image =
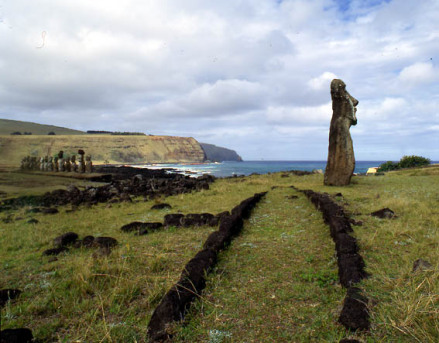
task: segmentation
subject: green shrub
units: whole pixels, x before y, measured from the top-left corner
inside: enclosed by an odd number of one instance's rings
[[[419,156],[411,155],[413,156],[403,156],[399,162],[399,167],[402,168],[408,168],[417,167],[431,164],[431,160],[427,158]]]
[[[426,165],[428,165],[431,163],[430,159],[424,157],[412,155],[413,156],[403,156],[398,163],[390,161],[388,161],[380,165],[378,169],[378,172],[383,172],[401,169],[402,168],[409,168],[418,167]]]
[[[388,161],[380,165],[377,171],[379,172],[383,172],[395,170],[399,169],[399,164],[396,162],[390,161]]]

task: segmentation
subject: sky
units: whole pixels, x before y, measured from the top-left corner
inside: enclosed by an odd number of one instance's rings
[[[439,161],[439,1],[435,0],[180,0],[38,0],[0,0],[0,118],[35,122],[83,130],[132,131],[155,135],[191,136],[201,142],[210,143],[236,150],[246,160],[327,160],[329,126],[332,114],[329,86],[333,78],[343,79],[351,95],[358,99],[357,114],[358,124],[350,129],[357,160],[398,160],[404,155],[419,155]]]

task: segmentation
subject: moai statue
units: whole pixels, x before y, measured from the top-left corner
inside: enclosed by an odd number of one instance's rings
[[[70,159],[68,156],[65,160],[65,171],[67,172],[71,172],[71,164]]]
[[[76,155],[72,155],[70,159],[71,161],[71,171],[73,172],[77,172],[78,168],[78,166],[76,162]]]
[[[24,159],[23,157],[20,163],[20,169],[23,170],[25,169],[25,158],[26,160],[25,156]]]
[[[331,93],[333,114],[331,120],[329,138],[328,158],[324,178],[324,185],[339,186],[349,185],[355,168],[355,161],[353,145],[349,130],[350,126],[357,124],[356,111],[356,107],[359,102],[346,91],[346,85],[342,80],[334,79],[331,83]]]
[[[44,171],[44,157],[40,157],[39,162],[39,167],[40,171]]]
[[[24,170],[29,170],[30,168],[30,156],[26,156],[24,159]]]
[[[58,154],[58,168],[59,172],[64,172],[65,170],[64,164],[63,151],[60,151]]]
[[[92,173],[93,168],[92,164],[91,157],[92,156],[88,155],[86,157],[86,162],[85,171],[88,173]]]
[[[45,156],[44,159],[44,171],[49,171],[48,160],[49,162],[49,157],[47,156]]]
[[[82,149],[78,150],[79,157],[78,166],[78,172],[80,173],[84,173],[85,171],[85,164],[84,155],[85,153]]]
[[[51,155],[48,159],[47,170],[50,172],[54,171],[53,170],[53,158]]]
[[[30,169],[33,170],[38,170],[39,168],[39,164],[37,158],[38,157],[31,157],[30,165]]]
[[[55,156],[53,162],[53,171],[58,172],[59,170],[58,160],[58,156]]]

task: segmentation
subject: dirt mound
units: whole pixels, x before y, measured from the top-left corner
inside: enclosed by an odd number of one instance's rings
[[[226,215],[222,214],[219,230],[214,232],[209,236],[204,245],[202,250],[197,253],[194,258],[187,263],[178,282],[169,290],[155,310],[148,325],[149,342],[163,342],[171,338],[171,334],[166,330],[173,321],[183,320],[185,314],[193,300],[200,295],[205,286],[206,275],[213,267],[216,264],[218,252],[223,249],[232,239],[236,235],[241,231],[243,224],[243,217],[248,217],[251,211],[257,203],[266,193],[259,193],[245,200],[239,205],[234,208],[231,215]]]
[[[355,238],[348,234],[353,231],[350,223],[351,221],[344,212],[343,208],[336,203],[326,194],[317,193],[310,190],[302,191],[311,201],[317,209],[321,211],[325,222],[329,225],[331,236],[335,243],[336,247],[337,258],[339,279],[342,286],[348,289],[339,321],[342,324],[348,329],[353,330],[366,330],[370,328],[369,314],[367,308],[368,299],[362,294],[360,289],[352,286],[358,283],[369,275],[364,271],[365,265],[363,258],[358,253],[359,249]]]

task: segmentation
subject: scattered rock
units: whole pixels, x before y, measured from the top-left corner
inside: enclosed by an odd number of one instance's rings
[[[118,245],[118,241],[114,238],[110,237],[98,237],[94,239],[93,244],[95,246],[101,247],[104,248],[111,248]]]
[[[54,208],[43,208],[41,211],[42,213],[47,214],[55,214],[59,213],[58,209]]]
[[[32,224],[37,224],[40,222],[36,219],[32,218],[28,220],[27,223]]]
[[[304,176],[313,174],[313,172],[298,170],[291,170],[290,173],[297,176]]]
[[[193,214],[188,214],[181,219],[181,225],[185,227],[196,226],[202,226],[209,225],[214,219],[214,215],[207,213],[196,214],[192,213]]]
[[[340,339],[339,343],[362,343],[359,340],[355,339],[350,339],[346,338],[341,340]]]
[[[432,267],[431,263],[425,260],[421,259],[417,259],[413,264],[413,272],[430,270]]]
[[[12,300],[18,297],[21,293],[21,291],[17,289],[3,289],[1,290],[0,291],[0,308],[4,306],[7,302],[7,301]]]
[[[54,239],[54,246],[57,247],[61,247],[66,246],[70,244],[74,244],[77,239],[78,239],[78,235],[76,233],[72,232],[68,232],[59,236]]]
[[[67,247],[62,246],[62,247],[48,249],[43,252],[43,255],[48,256],[58,255],[63,252],[65,252],[69,250]]]
[[[37,207],[33,207],[35,208],[31,208],[27,210],[26,209],[26,213],[39,213],[41,212],[41,208]]]
[[[166,203],[159,203],[161,204],[156,204],[151,207],[152,210],[157,210],[168,209],[172,209],[172,206]]]
[[[88,248],[92,247],[95,239],[95,237],[90,235],[85,237],[81,240],[76,241],[75,246],[75,248],[85,247]]]
[[[168,214],[164,216],[164,221],[163,225],[166,227],[172,226],[179,227],[183,224],[181,222],[184,215],[182,214]]]
[[[3,343],[28,343],[32,342],[33,338],[32,332],[30,329],[24,328],[18,328],[16,329],[7,329],[0,331],[0,342]]]
[[[396,217],[394,211],[388,208],[384,208],[382,209],[371,213],[371,215],[382,219],[391,219]]]
[[[281,177],[284,178],[290,177],[290,175],[288,174],[281,174]]]
[[[162,223],[156,222],[132,222],[121,227],[121,230],[125,232],[130,232],[137,231],[137,234],[142,235],[147,234],[149,229],[150,230],[155,230],[160,229],[163,225]]]
[[[119,196],[121,202],[132,202],[132,199],[128,193],[121,193]]]
[[[354,287],[350,287],[347,292],[339,319],[339,322],[348,329],[353,331],[360,330],[368,330],[370,327],[369,314],[367,306],[368,300],[362,293],[361,289]]]
[[[48,261],[49,263],[58,261],[58,258],[54,256],[53,256],[49,258]]]

